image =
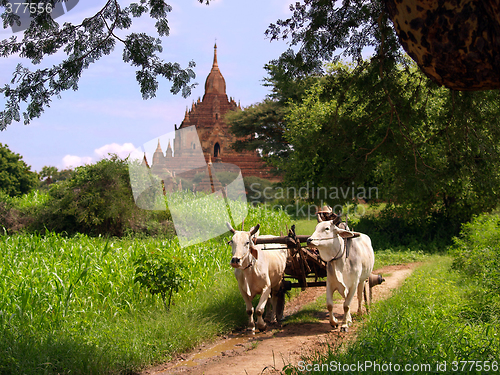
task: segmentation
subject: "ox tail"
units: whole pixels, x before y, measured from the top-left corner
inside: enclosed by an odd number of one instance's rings
[[[364,282],[363,291],[363,295],[367,312],[368,314],[369,312],[369,305],[371,304],[372,300],[372,292],[371,287],[367,281]],[[368,285],[369,291],[369,301],[368,303],[366,289]]]

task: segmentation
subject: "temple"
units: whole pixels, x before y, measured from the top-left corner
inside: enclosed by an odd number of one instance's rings
[[[190,109],[186,109],[185,116],[179,128],[175,128],[175,139],[173,139],[173,148],[170,139],[164,154],[159,140],[150,166],[145,156],[144,162],[156,174],[162,176],[167,190],[175,189],[175,176],[193,177],[195,173],[208,169],[228,164],[233,164],[240,168],[243,177],[252,176],[269,179],[276,179],[256,151],[235,152],[230,145],[238,139],[230,132],[224,120],[225,113],[232,110],[237,111],[241,110],[241,106],[226,95],[226,82],[219,69],[217,58],[217,48],[215,44],[213,65],[205,83],[205,92],[202,98],[193,103]],[[203,181],[199,182],[195,190],[206,190]],[[212,181],[212,191],[214,185],[219,181]],[[168,181],[172,180],[172,187]]]

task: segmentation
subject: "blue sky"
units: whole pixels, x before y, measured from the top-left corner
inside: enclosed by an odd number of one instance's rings
[[[214,43],[217,39],[219,67],[226,81],[227,93],[244,107],[263,100],[269,90],[261,85],[265,74],[263,66],[271,60],[277,58],[288,46],[283,42],[271,42],[263,35],[269,24],[289,15],[289,5],[294,0],[215,0],[208,7],[194,0],[176,0],[168,2],[174,8],[169,16],[170,36],[163,39],[163,49],[162,58],[166,61],[179,62],[183,68],[192,60],[196,61],[197,86],[190,97],[186,99],[170,93],[170,82],[161,79],[156,98],[146,100],[142,99],[135,77],[135,70],[121,60],[122,47],[119,43],[113,54],[104,57],[84,72],[79,84],[79,91],[65,91],[60,99],[55,98],[52,104],[39,119],[33,120],[29,126],[16,122],[0,133],[0,143],[8,145],[11,150],[22,155],[25,162],[38,172],[45,165],[55,166],[60,169],[97,161],[112,151],[123,157],[146,142],[174,130],[174,124],[179,125],[183,120],[186,107],[203,95],[204,83],[212,64]],[[81,0],[74,9],[56,20],[61,23],[66,22],[79,23],[83,19],[94,14],[105,4],[106,0]],[[16,57],[0,58],[0,85],[10,82],[13,70],[18,63],[29,66],[29,62]],[[154,33],[154,22],[146,17],[139,19],[129,31]],[[0,40],[12,36],[11,31],[0,29]],[[53,56],[41,64],[49,64],[56,61]],[[128,5],[131,1],[120,1],[121,6]],[[5,102],[0,98],[2,109]]]

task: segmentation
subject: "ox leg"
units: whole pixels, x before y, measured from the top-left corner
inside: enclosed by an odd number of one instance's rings
[[[369,314],[369,310],[370,306],[368,301],[367,298],[367,292],[366,292],[368,285],[369,287],[369,282],[367,281],[365,281],[363,288],[363,294],[366,308],[367,312],[367,314]],[[370,288],[370,292],[371,294],[371,290]],[[370,298],[370,302],[371,304],[371,300]]]
[[[253,298],[247,292],[244,288],[240,288],[240,291],[245,302],[246,307],[246,311],[248,315],[248,330],[255,331],[255,325],[253,316],[254,310],[252,303]]]
[[[255,325],[253,315],[254,311],[252,301],[253,303],[253,297],[249,286],[247,281],[244,276],[243,272],[239,269],[235,269],[234,272],[236,279],[238,282],[238,287],[246,306],[246,311],[248,315],[248,330],[254,332],[255,330]]]
[[[257,326],[258,330],[264,331],[267,327],[267,326],[263,318],[263,316],[266,304],[271,292],[271,287],[267,287],[263,289],[263,290],[260,298],[256,308]]]
[[[246,310],[248,317],[248,327],[247,329],[253,332],[254,330],[255,332],[255,325],[253,316],[254,310],[252,303],[252,298],[251,300],[250,296],[244,296],[244,298],[246,306]]]
[[[350,312],[350,304],[354,296],[355,288],[353,287],[351,288],[350,288],[344,302],[344,314],[343,321],[341,327],[341,331],[346,332],[348,331],[348,328],[351,323],[352,325],[352,320]]]
[[[329,319],[330,325],[334,328],[338,327],[338,322],[336,318],[334,317],[333,312],[333,294],[335,291],[331,284],[327,278],[326,295],[327,303],[327,307],[329,315]]]
[[[280,286],[282,285],[278,285],[278,287],[276,287],[272,290],[271,295],[271,301],[272,311],[269,318],[269,322],[272,324],[277,322],[277,320],[281,320],[281,319],[278,315],[278,303],[280,292]]]
[[[286,288],[284,282],[282,282],[279,289],[277,290],[276,295],[276,309],[275,311],[276,319],[278,323],[282,321],[283,317],[284,310],[285,304],[285,298]]]
[[[362,313],[362,306],[363,296],[365,288],[365,281],[361,281],[358,285],[357,290],[358,308],[359,309],[357,311],[360,316]]]
[[[272,316],[273,312],[271,311],[272,301],[272,297],[269,297],[266,304],[264,320],[267,322],[271,322],[272,320]]]

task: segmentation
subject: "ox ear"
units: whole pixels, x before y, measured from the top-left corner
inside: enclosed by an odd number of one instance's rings
[[[336,230],[339,236],[340,236],[343,238],[350,238],[357,237],[360,236],[355,233],[348,230],[341,229],[337,227]]]
[[[256,233],[257,233],[260,227],[260,224],[257,224],[257,225],[251,228],[250,232],[250,236],[252,236]]]
[[[235,229],[234,230],[229,222],[226,222],[226,224],[229,230],[234,234],[236,232]]]
[[[249,247],[251,255],[257,260],[258,260],[258,249],[254,246],[252,241],[251,240]]]

